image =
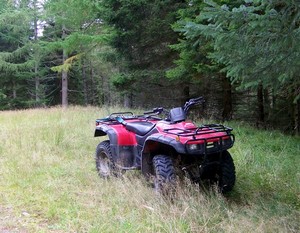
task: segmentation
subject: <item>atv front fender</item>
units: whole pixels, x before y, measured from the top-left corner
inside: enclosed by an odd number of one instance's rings
[[[141,166],[142,172],[146,177],[152,174],[153,174],[152,161],[152,160],[154,156],[159,154],[166,155],[171,157],[175,157],[179,154],[181,154],[185,153],[185,147],[178,140],[177,142],[175,138],[167,137],[158,133],[157,134],[153,134],[146,139],[142,152],[142,162]]]
[[[185,148],[185,147],[181,142],[176,140],[175,138],[169,137],[166,136],[159,133],[157,133],[149,136],[146,140],[144,145],[143,152],[147,152],[148,150],[153,151],[158,146],[160,147],[163,145],[167,146],[165,147],[170,147],[172,148],[180,154],[186,153]],[[154,146],[153,148],[153,144],[156,145],[156,147]]]

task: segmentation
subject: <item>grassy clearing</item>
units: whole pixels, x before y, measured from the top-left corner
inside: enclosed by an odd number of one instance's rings
[[[35,110],[0,112],[0,232],[197,232],[299,232],[300,206],[300,174],[299,170],[300,138],[287,136],[273,131],[259,131],[235,122],[228,123],[234,128],[237,141],[234,147],[230,151],[235,161],[237,176],[237,183],[233,192],[224,198],[212,190],[202,191],[187,182],[186,187],[179,190],[175,201],[163,199],[156,195],[138,172],[128,172],[123,179],[101,180],[96,173],[93,155],[100,138],[93,138],[94,119],[108,115],[110,109],[72,107],[65,112],[58,108]]]

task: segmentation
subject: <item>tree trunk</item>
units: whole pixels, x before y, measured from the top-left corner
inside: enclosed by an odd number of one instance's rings
[[[92,104],[98,104],[99,102],[99,96],[98,98],[99,91],[97,87],[97,76],[95,81],[95,72],[92,62],[90,64],[90,80],[91,84],[90,84],[92,88],[94,95],[93,93],[92,101],[91,99]]]
[[[131,93],[127,93],[129,94],[125,94],[124,97],[124,107],[127,108],[131,108],[132,106],[132,97]]]
[[[300,102],[298,99],[294,105],[294,129],[295,135],[299,135],[300,133]]]
[[[40,104],[39,101],[40,103],[40,79],[38,75],[38,65],[36,61],[35,63],[35,72],[34,70],[35,74],[35,101],[37,106],[41,105]]]
[[[258,106],[257,117],[257,125],[258,127],[264,125],[265,120],[264,105],[263,91],[263,87],[262,84],[260,84],[258,85],[257,94],[257,102]]]
[[[221,74],[220,74],[222,82],[223,96],[223,106],[222,119],[223,121],[227,121],[232,119],[232,86],[229,79],[228,79],[224,73],[223,73]]]
[[[106,88],[105,83],[104,77],[103,75],[99,75],[101,76],[101,88],[102,86],[101,91],[101,100],[100,104],[102,105],[106,103],[106,97],[105,93],[108,92],[104,89]]]
[[[82,61],[82,74],[84,94],[84,100],[86,107],[89,103],[88,96],[87,83],[87,79],[86,70],[85,63],[86,62]]]
[[[190,89],[189,85],[185,85],[183,88],[183,93],[182,91],[183,98],[182,96],[181,104],[184,105],[186,101],[188,101],[190,97]]]
[[[35,77],[35,104],[37,107],[40,106],[40,79],[38,73],[38,69],[39,63],[38,65],[37,51],[34,51],[35,59],[34,73]],[[37,6],[37,2],[35,1],[33,2],[34,6],[34,43],[37,43],[38,39],[38,25],[37,10],[38,12]]]
[[[63,69],[62,74],[62,106],[63,108],[67,108],[68,106],[68,75],[67,71]],[[63,64],[64,64],[67,58],[67,53],[65,47],[63,50]],[[64,39],[66,36],[66,29],[64,25],[62,28],[62,38]]]
[[[12,85],[12,89],[13,93],[12,91],[13,99],[15,99],[17,98],[17,96],[16,84],[15,80],[13,80]]]
[[[263,93],[264,109],[264,120],[265,124],[268,124],[269,122],[270,117],[271,113],[271,101],[269,92],[270,91],[266,88],[263,89]]]

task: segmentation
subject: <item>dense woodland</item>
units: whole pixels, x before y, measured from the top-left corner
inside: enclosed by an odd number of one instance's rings
[[[139,107],[145,109],[157,106],[167,107],[180,105],[191,97],[204,96],[206,100],[202,113],[205,117],[220,120],[242,120],[264,127],[278,128],[287,132],[299,133],[300,113],[300,0],[206,0],[77,0],[0,0],[0,110],[18,109],[59,105],[66,107],[70,105],[123,105],[127,107]]]

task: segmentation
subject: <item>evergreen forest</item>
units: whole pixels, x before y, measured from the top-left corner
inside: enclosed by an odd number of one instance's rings
[[[201,112],[202,117],[216,119],[220,121],[239,120],[251,123],[259,127],[280,129],[285,132],[300,134],[300,0],[130,0],[0,0],[0,110],[9,110],[47,107],[59,105],[66,109],[70,105],[114,106],[118,105],[128,108],[143,108],[180,106],[190,98],[203,96],[206,101]]]

